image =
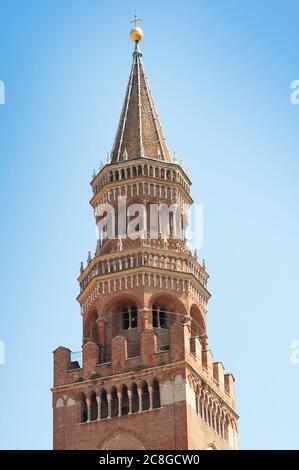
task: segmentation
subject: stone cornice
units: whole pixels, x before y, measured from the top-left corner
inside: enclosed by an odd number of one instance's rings
[[[91,272],[95,268],[98,263],[114,260],[128,256],[129,257],[138,254],[148,254],[146,253],[154,254],[158,256],[181,258],[188,260],[191,258],[193,263],[197,265],[198,269],[201,271],[203,276],[208,280],[209,276],[202,266],[186,251],[185,253],[172,250],[163,249],[163,252],[161,252],[161,248],[157,247],[139,245],[122,251],[117,251],[113,252],[103,255],[99,255],[94,257],[77,279],[80,284]],[[123,272],[123,270],[116,271],[119,273]],[[148,267],[148,265],[144,265],[144,267]],[[184,273],[184,271],[178,271]]]
[[[119,281],[119,283],[126,279],[130,279],[130,285],[126,289],[130,289],[138,286],[132,286],[132,279],[134,283],[134,276],[140,275],[145,277],[146,276],[155,275],[163,279],[176,281],[176,285],[173,289],[176,293],[178,288],[177,285],[182,283],[182,292],[186,292],[185,282],[193,284],[194,289],[198,291],[198,295],[206,304],[211,295],[208,291],[195,277],[192,273],[176,272],[154,267],[144,266],[145,267],[130,268],[125,271],[121,271],[93,277],[87,287],[81,292],[77,298],[78,301],[82,306],[91,294],[93,298],[89,300],[87,308],[92,304],[97,297],[104,294],[99,292],[101,285],[106,282],[111,283]],[[165,290],[165,287],[153,286],[150,283],[148,287]],[[118,292],[120,288],[116,288],[111,291],[114,292]],[[96,289],[97,285],[99,289]]]
[[[130,371],[123,373],[119,374],[115,374],[95,379],[96,380],[86,380],[83,382],[74,382],[69,384],[59,385],[52,387],[51,391],[59,390],[60,392],[69,390],[74,388],[79,388],[86,385],[95,384],[99,385],[103,383],[108,382],[113,379],[115,381],[125,379],[132,378],[132,375],[140,377],[141,379],[145,377],[150,373],[155,370],[159,371],[161,370],[165,371],[175,369],[179,366],[186,366],[186,361],[176,362],[157,366],[149,367],[140,371]],[[136,377],[133,378],[136,380]]]

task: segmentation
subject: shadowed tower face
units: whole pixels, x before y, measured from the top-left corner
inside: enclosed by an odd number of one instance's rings
[[[82,263],[79,277],[80,293],[78,297],[82,313],[83,343],[82,350],[74,353],[64,346],[54,350],[54,384],[53,389],[54,449],[234,449],[238,447],[237,415],[235,408],[234,377],[225,372],[221,362],[214,362],[209,348],[206,324],[207,306],[210,296],[207,288],[208,276],[205,265],[198,262],[197,254],[191,255],[185,238],[188,210],[192,203],[190,192],[191,181],[185,171],[169,154],[159,119],[145,73],[139,45],[143,35],[135,17],[131,37],[135,43],[132,68],[113,148],[108,163],[102,166],[91,182],[93,195],[91,200],[99,235],[94,255],[89,252],[86,267]],[[108,230],[110,216],[113,222],[113,230]],[[150,220],[155,217],[155,231]],[[120,230],[121,218],[125,227]],[[134,228],[132,236],[129,226]]]

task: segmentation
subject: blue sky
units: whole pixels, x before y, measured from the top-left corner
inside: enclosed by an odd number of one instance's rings
[[[89,184],[92,172],[111,150],[131,64],[132,44],[129,39],[129,20],[136,10],[143,19],[144,39],[142,46],[145,65],[170,150],[176,152],[192,175],[194,200],[204,204],[204,242],[200,255],[205,258],[210,276],[209,289],[213,296],[209,304],[208,323],[209,342],[216,360],[221,360],[227,370],[235,374],[238,410],[240,415],[240,448],[298,448],[298,406],[299,366],[290,362],[290,342],[299,338],[298,293],[299,178],[298,145],[299,106],[290,103],[290,83],[298,77],[298,2],[270,0],[159,1],[153,0],[70,0],[32,1],[2,0],[0,10],[0,78],[6,86],[6,104],[0,106],[1,236],[1,303],[0,338],[6,347],[6,365],[0,365],[1,396],[0,413],[0,446],[4,449],[42,449],[52,447],[52,420],[51,415],[52,351],[61,344],[77,351],[81,343],[81,318],[76,298],[78,293],[77,278],[80,263],[95,246],[94,219],[88,203],[91,195]]]

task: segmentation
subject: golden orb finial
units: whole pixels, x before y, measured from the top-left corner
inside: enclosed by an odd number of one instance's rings
[[[130,36],[132,41],[137,42],[141,41],[143,37],[143,33],[142,29],[138,27],[134,27],[130,32]]]
[[[140,18],[135,14],[133,19],[129,22],[132,23],[134,23],[134,27],[130,32],[130,36],[132,41],[137,42],[141,41],[143,37],[143,32],[141,28],[137,26],[137,23],[142,21],[142,19]]]

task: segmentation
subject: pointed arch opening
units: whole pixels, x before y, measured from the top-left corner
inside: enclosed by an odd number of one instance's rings
[[[117,390],[114,386],[111,391],[111,417],[115,417],[118,416],[119,408],[119,401],[118,397]]]
[[[90,416],[91,421],[97,420],[98,418],[98,404],[96,394],[97,393],[93,392],[91,393],[90,402],[90,410],[91,418]]]
[[[87,422],[88,418],[88,410],[86,397],[84,393],[81,393],[79,397],[80,416],[80,422]]]
[[[133,383],[132,386],[132,413],[135,413],[139,411],[139,406],[140,408],[139,402],[139,398],[138,389],[136,383]]]
[[[122,416],[128,415],[129,411],[129,401],[128,390],[126,385],[124,385],[122,386],[121,399],[122,400],[121,407],[121,412]]]
[[[229,421],[227,417],[226,416],[224,423],[224,438],[227,442],[229,439]]]
[[[206,326],[203,314],[199,308],[195,303],[191,307],[190,311],[190,315],[192,319],[191,326],[191,334],[192,338],[198,338],[201,344],[202,350],[206,350],[207,346]]]
[[[84,342],[91,341],[96,342],[94,343],[98,344],[98,334],[97,321],[98,315],[97,311],[93,309],[92,311],[88,312],[87,316],[86,314],[86,319],[84,323],[84,329],[83,334],[84,338]]]
[[[153,396],[153,408],[160,408],[161,404],[160,395],[160,387],[159,383],[157,379],[154,379],[153,384],[153,392],[152,390]]]
[[[142,397],[142,411],[145,411],[149,409],[150,405],[150,396],[147,382],[145,381],[143,381],[141,389]]]
[[[107,393],[105,389],[104,388],[101,392],[101,419],[109,418],[108,417],[108,404]]]

